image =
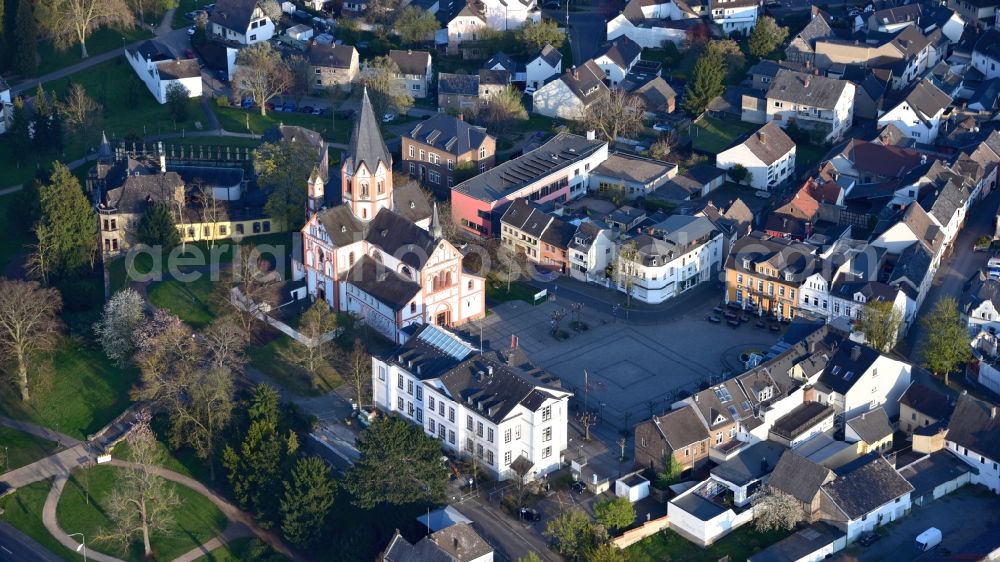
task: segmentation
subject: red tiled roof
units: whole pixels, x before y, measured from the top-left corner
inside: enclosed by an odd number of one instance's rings
[[[844,151],[844,155],[852,161],[856,169],[874,173],[881,176],[891,176],[900,175],[920,164],[920,153],[914,150],[893,146],[886,146],[862,140],[854,139]]]

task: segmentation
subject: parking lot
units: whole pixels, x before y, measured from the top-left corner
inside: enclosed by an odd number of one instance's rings
[[[881,530],[882,538],[869,547],[854,546],[846,552],[863,562],[900,562],[933,558],[949,550],[954,556],[960,554],[961,547],[984,532],[1000,529],[1000,499],[982,486],[968,484],[955,492],[922,507],[914,508],[906,518]],[[914,545],[915,538],[922,532],[931,527],[935,527],[942,531],[942,541],[939,547],[930,553],[920,556]]]

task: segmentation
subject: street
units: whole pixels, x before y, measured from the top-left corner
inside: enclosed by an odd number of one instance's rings
[[[572,66],[578,66],[595,55],[599,47],[606,39],[606,23],[602,15],[594,10],[586,12],[571,12],[569,18],[569,39],[573,57]],[[568,67],[564,61],[563,68]]]
[[[31,538],[22,533],[6,522],[0,522],[0,562],[12,561],[21,562],[60,562],[61,559],[57,557]]]

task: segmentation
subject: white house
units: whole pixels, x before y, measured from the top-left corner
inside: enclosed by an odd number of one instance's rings
[[[963,391],[951,416],[945,438],[946,448],[976,470],[971,477],[972,483],[983,485],[995,493],[1000,494],[1000,406],[974,397]]]
[[[519,350],[481,353],[453,333],[432,325],[423,325],[406,342],[384,358],[374,357],[372,366],[373,402],[380,409],[422,426],[427,434],[438,438],[445,449],[454,454],[478,459],[480,466],[499,480],[521,476],[530,480],[559,469],[568,443],[567,434],[570,392],[542,384],[522,368],[526,360]]]
[[[567,71],[560,77],[550,81],[532,93],[533,104],[532,109],[534,113],[569,120],[581,120],[587,108],[609,96],[609,90],[604,81],[605,73],[592,59],[582,65]]]
[[[447,23],[448,45],[447,50],[449,55],[455,55],[459,54],[460,45],[466,41],[475,41],[479,39],[484,29],[488,27],[484,14],[478,9],[476,4],[468,3],[459,13]]]
[[[414,98],[425,98],[428,94],[432,79],[432,60],[431,55],[428,51],[398,50],[390,50],[388,56],[399,67],[399,73],[395,77],[405,91]]]
[[[616,87],[620,83],[639,60],[642,49],[639,45],[626,36],[615,39],[604,45],[593,58],[594,62],[605,72],[606,82],[609,86]]]
[[[917,25],[922,14],[922,8],[919,3],[892,7],[875,11],[868,16],[867,26],[870,31],[877,31],[885,33],[894,33],[908,26]]]
[[[668,502],[668,515],[671,529],[687,539],[702,546],[708,546],[732,531],[752,521],[753,509],[749,508],[737,510],[729,505],[725,498],[732,493],[725,485],[714,479],[710,478],[682,493]]]
[[[759,0],[711,0],[710,4],[712,21],[721,26],[724,33],[729,34],[736,32],[747,33],[755,26],[760,6]]]
[[[525,80],[527,88],[539,89],[554,76],[558,76],[562,71],[562,55],[560,51],[547,44],[533,57],[527,62],[525,72]]]
[[[991,28],[982,33],[973,50],[972,57],[972,66],[977,70],[983,74],[985,79],[1000,77],[1000,30]]]
[[[960,311],[969,331],[972,336],[984,330],[994,333],[1000,332],[1000,280],[981,272],[971,280],[960,305]]]
[[[633,298],[648,303],[659,303],[674,297],[699,284],[713,279],[721,267],[723,235],[708,218],[679,215],[675,215],[649,228],[649,233],[640,234],[629,241],[624,241],[619,244],[615,281],[620,291],[630,291]],[[623,247],[634,248],[634,252],[623,252]]]
[[[218,0],[208,22],[209,31],[214,35],[226,41],[233,41],[244,45],[248,45],[269,40],[274,36],[275,24],[266,14],[262,7],[262,0]]]
[[[881,456],[876,456],[871,461],[820,486],[820,497],[821,509],[827,522],[845,532],[849,543],[854,541],[863,533],[903,518],[910,511],[913,486],[904,478]]]
[[[750,186],[758,190],[770,191],[783,183],[794,174],[795,166],[796,144],[784,131],[772,121],[733,146],[717,154],[716,167],[726,170],[741,164],[749,173],[748,182]]]
[[[878,120],[878,126],[881,128],[891,123],[908,136],[914,139],[919,143],[930,143],[935,140],[939,132],[943,114],[952,102],[952,98],[942,91],[929,80],[925,79],[918,82],[904,99],[895,106],[884,113]]]
[[[521,29],[527,20],[539,21],[542,15],[535,0],[482,0],[482,12],[488,26],[496,30],[504,31]]]
[[[176,59],[166,45],[154,40],[148,40],[134,48],[126,49],[126,56],[133,69],[154,96],[157,101],[162,104],[167,102],[167,91],[173,83],[182,86],[187,90],[188,97],[201,97],[203,90],[201,71],[196,60],[192,59]]]
[[[12,115],[13,109],[10,89],[5,80],[0,76],[0,134],[4,133],[9,125]]]
[[[686,4],[672,1],[646,0],[630,0],[620,14],[608,21],[606,28],[606,40],[612,40],[625,35],[644,48],[660,49],[666,41],[670,41],[679,47],[683,45],[688,35],[688,30],[703,24],[697,15]]]
[[[891,358],[866,345],[844,340],[826,364],[814,386],[817,401],[832,406],[848,420],[860,414],[882,406],[890,416],[897,416],[899,411],[898,399],[910,384],[912,365]]]
[[[813,131],[822,136],[824,141],[838,140],[852,125],[855,94],[855,85],[845,80],[838,80],[785,69],[778,71],[766,94],[766,122],[775,121],[782,129],[792,122],[802,129]]]
[[[615,233],[611,229],[588,220],[580,223],[568,247],[569,252],[570,274],[573,278],[583,281],[596,281],[606,279],[605,275],[606,267],[614,262],[616,255]]]
[[[988,331],[981,331],[973,336],[971,344],[973,355],[978,362],[977,383],[996,394],[1000,394],[1000,356],[1000,342],[997,335]]]

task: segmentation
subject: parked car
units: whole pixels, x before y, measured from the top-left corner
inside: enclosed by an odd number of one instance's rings
[[[652,127],[655,131],[662,132],[668,132],[673,128],[667,123],[661,122],[657,122]]]
[[[193,50],[189,48],[185,50],[185,57],[188,59],[194,59],[196,58],[195,54]]]
[[[520,518],[523,520],[533,522],[540,521],[541,517],[540,513],[536,509],[523,507],[519,509]]]
[[[586,486],[585,482],[581,481],[576,481],[572,483],[571,488],[572,492],[581,493],[586,490]]]
[[[305,105],[307,106],[303,106],[298,110],[302,113],[306,113],[310,114],[314,111],[312,106]]]
[[[287,102],[283,107],[282,111],[287,112],[295,112],[297,108],[295,104],[291,102]]]
[[[383,115],[383,119],[381,120],[385,123],[388,123],[394,121],[396,117],[393,113],[387,113]]]
[[[881,535],[875,532],[871,531],[869,532],[863,533],[858,542],[863,546],[867,547],[873,544],[881,538]]]
[[[532,87],[526,87],[524,90],[524,94],[528,95],[532,95],[536,90],[536,88]]]
[[[243,99],[241,103],[241,107],[245,109],[249,109],[254,107],[254,103],[252,99]]]
[[[325,111],[321,108],[317,107],[312,109],[312,115],[322,115]]]
[[[187,28],[187,34],[189,37],[193,37],[194,36],[196,32],[196,28],[194,26]]]

